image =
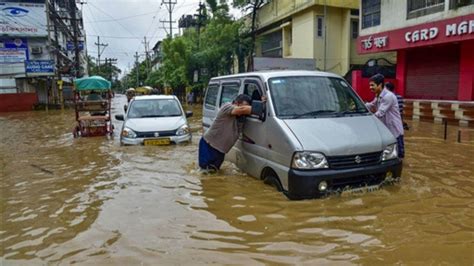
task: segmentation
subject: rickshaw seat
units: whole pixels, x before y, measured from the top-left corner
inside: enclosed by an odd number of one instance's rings
[[[83,112],[86,111],[107,111],[109,107],[109,105],[108,101],[104,100],[99,100],[101,101],[80,101],[76,102],[76,107],[77,111]]]
[[[99,120],[108,120],[109,118],[109,116],[96,116],[86,115],[84,116],[80,116],[78,119],[78,121],[82,121]]]

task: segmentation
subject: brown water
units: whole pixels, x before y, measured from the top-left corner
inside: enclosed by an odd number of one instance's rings
[[[197,145],[201,131],[200,108],[196,107],[194,116],[190,121],[195,134],[191,145],[159,147],[119,147],[118,138],[108,139],[104,137],[73,139],[71,132],[75,119],[71,111],[59,111],[0,114],[0,212],[0,264],[64,264],[77,263],[91,265],[115,264],[126,265],[187,264],[372,264],[417,264],[421,265],[440,264],[472,265],[474,260],[474,133],[463,133],[463,144],[456,143],[456,128],[450,128],[448,141],[443,141],[443,126],[426,123],[412,123],[412,129],[406,133],[407,156],[401,183],[368,193],[349,193],[320,200],[291,201],[262,182],[241,173],[227,161],[218,175],[202,175],[197,172]],[[119,96],[115,99],[116,112],[120,111],[126,98]],[[122,124],[116,123],[117,135]]]

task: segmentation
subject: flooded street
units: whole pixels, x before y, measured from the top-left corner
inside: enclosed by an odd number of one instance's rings
[[[134,146],[120,147],[118,136],[122,123],[115,121],[115,138],[73,138],[74,114],[71,110],[0,114],[0,212],[0,246],[1,264],[64,264],[77,263],[87,265],[117,264],[123,265],[190,264],[341,264],[442,264],[473,265],[474,259],[474,132],[464,133],[462,143],[456,143],[457,133],[456,127],[450,127],[447,141],[443,140],[443,127],[437,124],[409,122],[412,127],[406,134],[406,156],[401,183],[368,193],[349,193],[318,200],[291,201],[262,182],[242,173],[227,161],[218,175],[202,175],[197,170],[197,148],[201,133],[201,109],[196,106],[190,122],[193,130],[193,143],[188,145],[154,147]],[[119,94],[114,100],[115,113],[121,113],[125,97]]]

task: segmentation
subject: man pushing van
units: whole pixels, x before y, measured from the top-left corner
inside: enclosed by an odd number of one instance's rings
[[[225,155],[237,141],[243,126],[243,116],[250,115],[252,111],[251,103],[252,99],[248,95],[242,94],[237,96],[233,102],[225,104],[221,107],[214,121],[211,126],[201,139],[199,145],[199,165],[202,169],[211,170],[219,170],[224,160]]]

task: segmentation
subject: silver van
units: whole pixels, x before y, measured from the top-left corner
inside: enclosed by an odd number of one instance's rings
[[[282,191],[291,199],[317,198],[334,192],[366,186],[377,186],[389,180],[399,180],[402,170],[402,161],[397,154],[396,139],[390,132],[365,106],[363,102],[345,80],[335,74],[311,71],[270,71],[240,74],[211,78],[205,96],[203,108],[203,125],[204,131],[209,128],[222,105],[233,100],[239,94],[246,94],[259,101],[264,94],[267,98],[263,115],[246,117],[245,125],[240,138],[230,152],[226,155],[226,159],[234,163],[242,170],[252,176],[258,178]]]

